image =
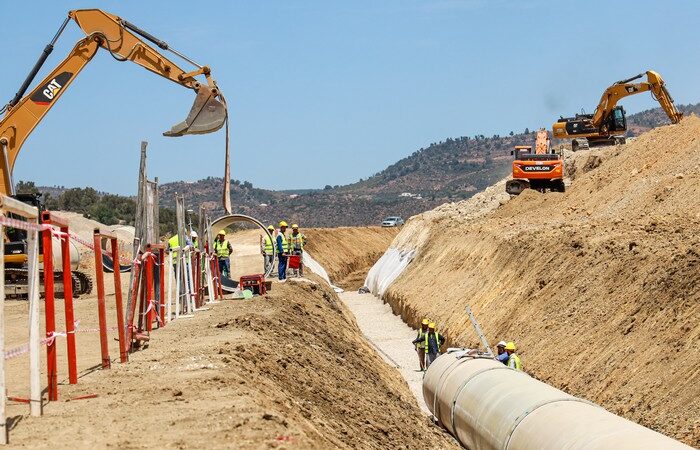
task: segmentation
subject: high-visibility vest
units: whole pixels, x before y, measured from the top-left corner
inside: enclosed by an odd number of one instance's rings
[[[304,236],[300,233],[296,234],[298,235],[291,234],[289,239],[290,241],[290,251],[296,250],[303,251],[304,243]]]
[[[177,234],[173,235],[168,241],[169,248],[171,249],[172,257],[174,261],[174,263],[177,263],[177,255],[178,255],[177,251],[172,251],[173,248],[178,247],[179,247],[179,238]]]
[[[265,239],[264,250],[266,255],[272,255],[274,251],[274,247],[272,241],[272,240],[269,236],[265,235]]]
[[[421,329],[419,329],[417,339],[419,339],[424,340],[427,333],[425,332]],[[416,344],[416,347],[420,349],[423,349],[425,344],[424,342],[422,343],[420,342]]]
[[[278,249],[278,253],[285,253],[289,251],[288,244],[288,242],[284,233],[279,233],[278,236],[281,236],[282,241],[282,245],[281,248]]]
[[[224,240],[225,241],[221,242],[218,239],[214,241],[214,249],[219,259],[220,258],[228,258],[230,254],[230,244],[229,242]]]
[[[429,331],[425,333],[425,339],[424,343],[425,347],[425,353],[429,353],[429,337],[430,333]],[[436,331],[435,330],[434,334],[436,341],[437,348],[439,354],[440,344],[440,334]]]
[[[521,360],[517,354],[513,353],[509,356],[508,365],[508,367],[512,368],[519,371],[522,371],[522,365]]]

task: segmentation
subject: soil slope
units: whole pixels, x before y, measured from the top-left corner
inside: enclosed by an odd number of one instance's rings
[[[564,194],[528,191],[510,201],[490,202],[500,206],[488,215],[474,214],[470,202],[444,206],[411,219],[392,245],[418,249],[414,260],[387,292],[386,299],[413,326],[425,315],[438,322],[453,344],[476,346],[478,341],[463,310],[470,303],[491,343],[501,339],[517,341],[527,372],[557,387],[600,404],[618,414],[694,446],[700,446],[700,365],[692,363],[700,357],[700,119],[691,115],[678,125],[654,129],[626,145],[580,152],[569,159],[572,184]]]
[[[356,290],[362,287],[364,280],[369,269],[382,255],[399,232],[399,228],[365,227],[340,227],[338,228],[323,229],[315,228],[302,230],[307,238],[306,250],[324,267],[333,283],[347,290]]]
[[[430,423],[420,411],[400,374],[386,364],[364,340],[353,318],[329,287],[303,280],[277,284],[269,295],[249,301],[226,300],[207,311],[199,311],[194,318],[177,320],[154,332],[149,349],[133,354],[128,365],[114,362],[111,370],[93,372],[100,355],[97,334],[80,334],[79,349],[92,348],[91,354],[79,355],[81,377],[78,386],[60,385],[60,401],[47,404],[44,418],[27,417],[27,405],[11,406],[12,430],[9,437],[15,445],[37,448],[205,448],[357,448],[374,449],[397,448],[458,448],[451,438]],[[21,371],[23,360],[10,360],[9,393],[19,396],[26,392],[26,369]],[[83,328],[95,325],[86,319],[94,315],[95,299],[80,299],[76,307]],[[9,314],[19,333],[26,321],[26,311],[18,301]],[[59,372],[62,380],[66,373],[63,341],[59,342]],[[64,400],[86,394],[98,394],[98,398],[76,401]],[[115,345],[110,336],[113,357],[117,355]],[[108,317],[112,324],[113,306]]]

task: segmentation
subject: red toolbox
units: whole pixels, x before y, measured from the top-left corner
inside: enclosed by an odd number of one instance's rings
[[[255,294],[262,295],[267,292],[264,274],[254,274],[252,275],[244,275],[240,277],[239,284],[239,288],[242,290],[249,289]]]

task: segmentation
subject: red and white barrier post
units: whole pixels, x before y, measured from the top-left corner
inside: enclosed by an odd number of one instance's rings
[[[95,265],[98,302],[98,315],[100,334],[101,357],[102,359],[101,365],[103,369],[111,368],[111,363],[109,355],[108,339],[107,334],[106,305],[104,282],[104,277],[101,242],[101,235],[100,230],[96,228],[93,236],[94,242]],[[118,262],[114,270],[118,272]]]
[[[27,231],[28,263],[29,341],[28,347],[30,364],[30,396],[29,400],[31,416],[42,416],[42,406],[39,355],[40,344],[39,313],[39,268],[38,255],[39,223],[38,225],[39,213],[37,208],[0,194],[0,218],[6,221],[8,212],[26,218]],[[8,440],[8,432],[6,416],[6,380],[5,376],[4,307],[5,299],[4,258],[0,258],[0,355],[0,413],[0,444],[6,444]],[[0,242],[0,256],[4,256],[4,237]],[[0,223],[0,236],[4,236],[4,226]]]
[[[43,231],[43,253],[44,275],[45,305],[45,319],[47,346],[47,359],[48,395],[49,401],[58,401],[58,377],[56,349],[57,350],[55,318],[55,293],[52,237],[56,230],[47,226]],[[75,330],[70,253],[69,230],[67,223],[49,211],[44,211],[41,216],[43,224],[58,227],[61,233],[59,234],[64,288],[64,312],[65,316],[69,379],[69,384],[76,384],[78,380]]]

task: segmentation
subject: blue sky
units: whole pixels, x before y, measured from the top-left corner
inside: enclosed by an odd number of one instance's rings
[[[69,10],[98,6],[141,27],[202,64],[209,64],[229,103],[231,123],[232,176],[265,188],[290,189],[349,183],[368,176],[420,148],[449,137],[479,134],[491,135],[550,125],[558,116],[593,110],[603,89],[615,81],[653,68],[662,74],[677,103],[700,102],[700,57],[697,27],[700,3],[694,0],[621,2],[593,1],[582,2],[481,0],[313,1],[210,1],[202,3],[167,1],[102,1],[2,2],[0,36],[3,53],[3,69],[0,73],[2,103],[10,99]],[[193,93],[129,63],[117,63],[105,52],[98,53],[26,142],[15,167],[15,179],[31,179],[42,185],[88,186],[122,195],[135,193],[140,140],[149,140],[149,175],[163,182],[223,175],[224,133],[168,139],[160,134],[185,117],[194,99]],[[81,34],[75,24],[71,24],[45,66],[44,74],[68,53]],[[634,112],[656,106],[647,94],[624,100],[627,111]]]

